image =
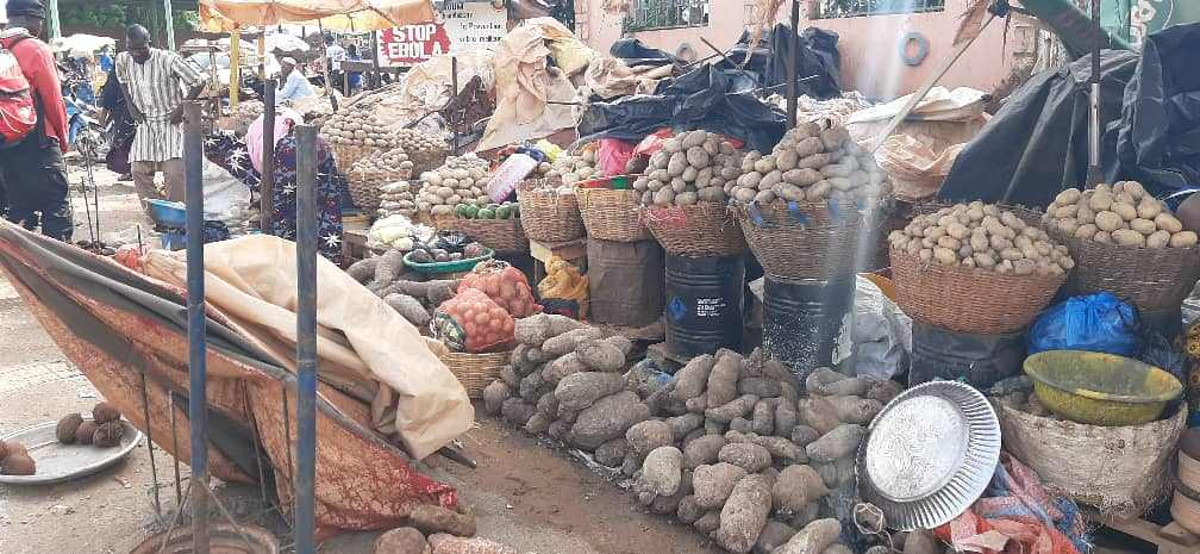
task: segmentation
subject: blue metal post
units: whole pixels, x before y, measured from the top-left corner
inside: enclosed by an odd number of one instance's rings
[[[191,451],[191,477],[190,481],[193,530],[193,553],[209,553],[208,518],[208,488],[209,474],[207,452],[206,338],[206,323],[204,278],[203,183],[202,179],[203,137],[200,103],[188,101],[184,107],[185,118],[186,220],[187,252],[189,383],[189,408]]]
[[[297,239],[296,243],[298,294],[297,322],[298,394],[298,412],[297,471],[294,484],[296,501],[295,520],[295,551],[299,554],[313,554],[315,550],[314,534],[315,516],[316,414],[315,404],[317,375],[316,326],[318,232],[317,185],[316,181],[317,165],[316,126],[302,125],[295,128],[297,143]]]
[[[273,202],[274,177],[274,152],[275,138],[274,134],[276,114],[275,102],[277,81],[273,79],[265,81],[264,96],[264,111],[263,144],[261,165],[262,171],[260,182],[260,228],[263,234],[271,234],[271,221]]]

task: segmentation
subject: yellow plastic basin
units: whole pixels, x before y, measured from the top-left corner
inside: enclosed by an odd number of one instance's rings
[[[1176,399],[1182,394],[1183,387],[1180,381],[1166,371],[1133,359],[1110,354],[1068,350],[1045,351],[1028,357],[1024,363],[1024,371],[1033,381],[1035,393],[1044,406],[1061,417],[1081,423],[1108,426],[1122,426],[1143,424],[1158,419],[1169,401]]]

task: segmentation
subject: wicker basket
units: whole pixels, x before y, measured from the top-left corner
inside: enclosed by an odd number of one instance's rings
[[[921,262],[918,257],[893,248],[890,252],[893,276],[897,292],[897,303],[904,312],[915,320],[956,332],[977,334],[998,335],[1016,332],[1028,326],[1050,302],[1066,279],[1066,275],[1025,275],[1003,274],[990,270],[943,265],[935,262]]]
[[[649,231],[642,222],[640,215],[641,194],[635,190],[626,190],[577,187],[576,194],[582,218],[589,237],[597,239],[618,242],[637,242],[646,241],[652,238]]]
[[[341,172],[346,172],[361,160],[370,156],[381,153],[385,150],[379,147],[369,146],[361,143],[347,142],[339,142],[331,144],[331,149],[338,168]]]
[[[471,219],[434,216],[433,225],[439,230],[450,230],[462,232],[483,245],[499,253],[521,253],[529,251],[529,243],[520,218],[504,219]]]
[[[522,224],[526,234],[530,239],[541,242],[554,243],[568,242],[583,237],[586,233],[577,198],[574,194],[559,194],[552,189],[537,188],[535,183],[527,181],[519,186],[518,193]]]
[[[502,369],[509,364],[511,350],[497,352],[476,354],[451,352],[442,354],[441,359],[460,382],[467,391],[469,398],[476,399],[482,398],[484,389],[493,382],[500,377]]]
[[[1061,233],[1053,231],[1056,238],[1067,245],[1076,264],[1067,289],[1073,294],[1085,294],[1107,291],[1125,300],[1131,301],[1144,314],[1160,314],[1179,309],[1183,301],[1192,291],[1200,276],[1200,247],[1151,249],[1101,243],[1077,238],[1063,238]]]
[[[691,257],[740,256],[747,248],[738,222],[730,215],[728,208],[724,203],[702,202],[692,205],[657,208],[651,207],[643,208],[642,219],[653,235],[668,254]]]
[[[365,169],[361,164],[357,164],[349,170],[345,172],[350,193],[355,205],[361,209],[372,211],[378,208],[381,202],[381,196],[380,187],[397,181],[411,179],[411,171],[396,169]]]
[[[736,214],[747,243],[768,275],[789,279],[820,279],[855,271],[860,239],[866,215],[851,203],[832,203],[828,201],[809,201],[796,203],[795,213],[789,209],[787,201],[778,200],[757,209],[762,220],[756,219],[751,209],[746,207],[737,207]],[[866,248],[873,251],[874,244]]]

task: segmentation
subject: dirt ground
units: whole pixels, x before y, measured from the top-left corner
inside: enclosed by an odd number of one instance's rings
[[[479,535],[506,543],[521,551],[551,554],[718,553],[690,528],[641,511],[633,497],[576,462],[493,420],[485,419],[463,438],[466,453],[479,463],[475,471],[445,460],[433,469],[434,476],[458,487],[463,500],[477,512]],[[42,487],[0,487],[0,554],[123,554],[170,523],[176,501],[173,459],[160,449],[154,449],[163,519],[156,515],[150,452],[144,441],[126,460],[114,467],[76,482]],[[24,306],[13,287],[0,276],[0,437],[73,412],[86,412],[101,399],[87,380],[64,356]],[[114,174],[100,169],[96,174],[100,196],[100,234],[129,233],[135,224],[150,225],[140,214],[131,182],[117,182]],[[283,536],[280,543],[289,544],[285,523],[276,515],[264,515],[258,488],[220,485],[216,494],[239,520],[262,523]],[[337,537],[322,545],[322,553],[369,554],[377,533],[356,533]],[[88,238],[85,209],[76,191],[77,240]],[[83,173],[73,165],[70,181],[77,185]],[[179,465],[186,491],[187,465]]]

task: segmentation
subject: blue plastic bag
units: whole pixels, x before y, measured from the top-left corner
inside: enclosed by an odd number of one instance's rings
[[[1078,350],[1109,353],[1129,357],[1136,356],[1141,349],[1138,331],[1139,321],[1136,309],[1130,304],[1123,302],[1111,293],[1102,293],[1073,297],[1051,307],[1040,315],[1029,331],[1028,350],[1030,355],[1049,350]]]

